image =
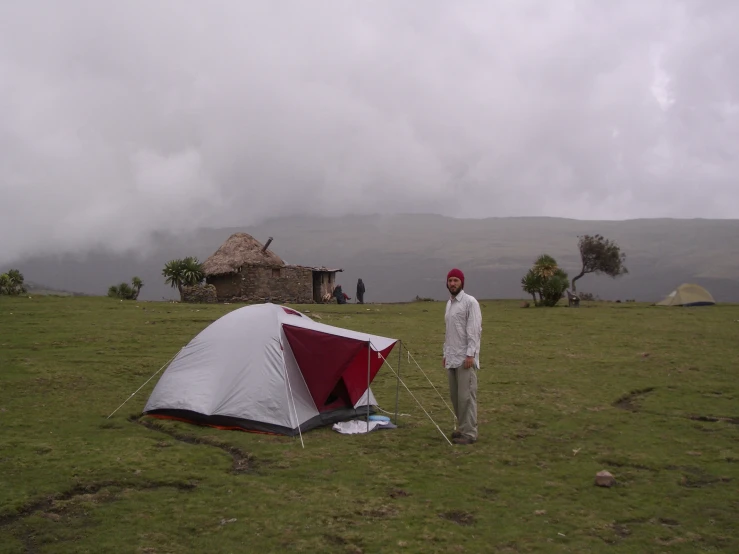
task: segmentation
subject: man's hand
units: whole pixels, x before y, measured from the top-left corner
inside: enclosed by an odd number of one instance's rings
[[[474,365],[474,358],[471,356],[467,356],[465,359],[463,366],[466,369],[468,369]]]

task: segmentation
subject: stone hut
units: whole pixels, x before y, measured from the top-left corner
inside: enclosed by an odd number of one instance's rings
[[[335,274],[344,270],[286,264],[281,258],[268,249],[273,239],[270,237],[264,246],[250,235],[245,233],[235,233],[228,238],[219,249],[202,264],[207,284],[215,287],[218,301],[266,302],[319,303],[329,298],[335,286]]]

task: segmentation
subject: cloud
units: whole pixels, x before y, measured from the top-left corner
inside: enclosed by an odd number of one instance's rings
[[[0,9],[0,232],[5,237],[0,262],[38,253],[82,251],[99,246],[118,250],[142,246],[151,230],[182,232],[195,226],[249,225],[279,215],[414,212],[430,212],[461,217],[543,215],[582,218],[679,217],[739,217],[739,191],[734,182],[739,169],[735,146],[739,137],[739,42],[731,22],[739,20],[739,6],[729,1],[660,0],[612,4],[596,1],[409,1],[356,4],[320,1],[307,3],[166,1],[107,3],[69,0],[63,3],[5,2]]]

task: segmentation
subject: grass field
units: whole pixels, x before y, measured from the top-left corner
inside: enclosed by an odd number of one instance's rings
[[[148,424],[138,417],[156,381],[156,377],[110,419],[106,418],[201,329],[237,305],[213,306],[124,302],[103,298],[1,298],[0,303],[0,552],[130,552],[134,553],[245,552],[739,552],[739,306],[680,309],[631,304],[598,304],[577,309],[520,309],[517,302],[481,301],[484,321],[479,394],[480,441],[471,447],[450,446],[406,391],[400,393],[399,429],[345,437],[327,428],[306,432],[304,450],[298,439],[218,430],[171,422]],[[420,303],[389,305],[303,306],[325,323],[400,338],[446,399],[446,377],[440,365],[443,334],[443,303]],[[452,430],[452,416],[422,373],[403,355],[401,371],[411,389],[447,434]],[[383,409],[394,411],[396,380],[386,367],[372,385]],[[612,472],[618,481],[613,488],[594,487],[594,474],[603,468]],[[399,359],[395,351],[389,359],[395,369]]]

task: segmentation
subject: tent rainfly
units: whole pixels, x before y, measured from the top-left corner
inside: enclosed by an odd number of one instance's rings
[[[178,420],[215,427],[294,436],[307,430],[366,414],[369,407],[377,404],[369,385],[398,340],[348,330],[319,323],[293,309],[268,303],[242,307],[216,320],[197,335],[180,351],[163,374],[149,398],[144,410],[145,416]]]
[[[706,289],[696,284],[682,284],[661,301],[655,304],[658,306],[681,306],[685,307],[696,306],[706,306],[715,304],[713,297]]]

